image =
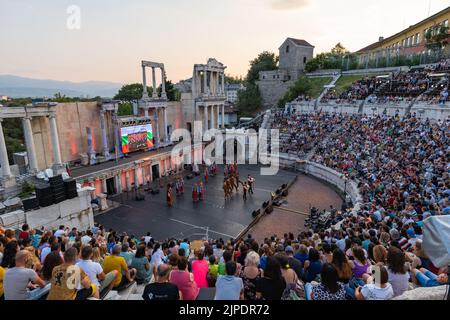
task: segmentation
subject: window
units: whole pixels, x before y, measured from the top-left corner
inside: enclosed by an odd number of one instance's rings
[[[306,63],[307,61],[307,57],[304,57],[303,59],[303,63]]]
[[[445,20],[444,22],[444,26],[447,27],[448,27],[448,20]]]
[[[286,53],[289,53],[289,50],[290,48],[288,44],[286,47]]]
[[[416,38],[416,44],[419,44],[421,41],[421,34],[419,33],[417,33]]]

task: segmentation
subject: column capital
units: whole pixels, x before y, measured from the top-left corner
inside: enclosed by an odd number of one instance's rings
[[[55,119],[56,118],[56,114],[53,112],[49,114],[48,117],[50,119]]]
[[[21,119],[26,120],[32,120],[32,117],[28,115],[26,115]]]

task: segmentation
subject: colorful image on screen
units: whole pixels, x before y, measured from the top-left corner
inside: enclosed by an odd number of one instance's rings
[[[122,151],[124,154],[131,152],[144,149],[151,148],[153,147],[153,141],[152,124],[146,124],[144,125],[139,125],[135,126],[123,127],[120,130]]]

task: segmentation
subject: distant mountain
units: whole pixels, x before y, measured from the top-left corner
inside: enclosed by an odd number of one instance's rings
[[[35,97],[52,97],[58,92],[69,97],[92,97],[99,96],[112,98],[118,91],[121,88],[122,84],[110,82],[96,81],[79,82],[79,83],[67,81],[47,80],[29,78],[11,75],[0,75],[0,95],[6,95],[14,98]]]

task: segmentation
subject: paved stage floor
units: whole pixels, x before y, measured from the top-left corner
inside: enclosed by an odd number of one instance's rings
[[[225,201],[222,187],[223,183],[223,167],[219,165],[217,177],[209,177],[209,182],[206,186],[205,200],[197,203],[192,202],[191,192],[193,184],[199,181],[199,177],[189,180],[185,179],[185,195],[174,198],[174,206],[170,209],[166,203],[166,188],[160,189],[160,194],[156,195],[146,194],[145,201],[134,201],[132,191],[128,194],[128,201],[126,193],[121,196],[121,205],[101,215],[95,217],[95,221],[104,225],[107,229],[112,228],[117,231],[140,236],[150,232],[155,239],[160,240],[172,237],[196,239],[205,238],[207,227],[209,238],[234,238],[244,229],[248,226],[253,219],[251,213],[261,207],[263,202],[270,199],[270,194],[279,188],[282,184],[289,183],[294,180],[297,173],[281,170],[274,176],[260,176],[260,166],[254,165],[240,165],[238,170],[242,181],[250,173],[255,179],[254,195],[249,195],[247,202],[242,199],[242,185],[238,194],[234,193],[233,199]]]

